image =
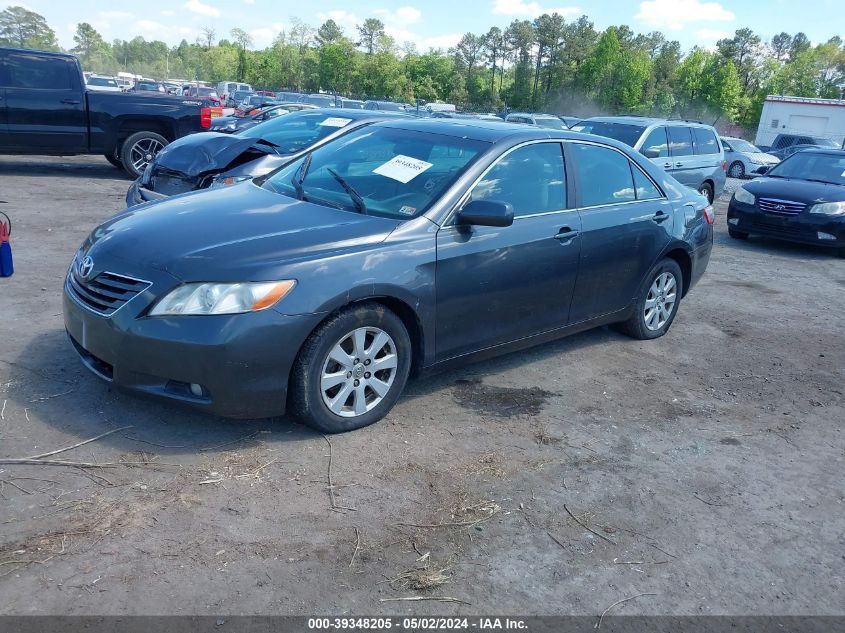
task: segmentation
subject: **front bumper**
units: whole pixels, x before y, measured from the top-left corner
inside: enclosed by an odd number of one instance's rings
[[[783,215],[761,211],[756,206],[737,202],[733,197],[728,205],[727,220],[729,226],[740,232],[759,235],[798,243],[836,248],[845,247],[845,217],[828,216],[811,214],[806,210],[796,215]]]
[[[232,418],[258,418],[282,415],[285,410],[288,380],[296,356],[302,344],[321,319],[321,315],[286,316],[272,309],[247,314],[173,317],[145,317],[151,299],[164,284],[153,282],[149,289],[132,299],[109,317],[101,316],[83,305],[70,290],[66,280],[63,301],[65,328],[84,365],[99,377],[127,391],[186,404],[209,413]],[[191,391],[191,384],[202,386],[201,396]]]
[[[126,199],[126,203],[127,207],[132,207],[137,205],[160,200],[166,199],[170,196],[164,194],[158,193],[144,187],[140,184],[140,179],[136,179],[130,186],[127,192]]]

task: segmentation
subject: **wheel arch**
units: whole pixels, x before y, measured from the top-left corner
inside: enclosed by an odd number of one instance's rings
[[[663,255],[664,258],[668,258],[674,260],[680,267],[682,274],[683,291],[682,298],[688,293],[691,284],[692,272],[692,259],[687,249],[676,244],[668,249]]]

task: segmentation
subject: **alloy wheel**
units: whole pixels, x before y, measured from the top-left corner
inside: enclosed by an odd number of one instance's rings
[[[362,327],[349,332],[334,345],[324,362],[320,378],[320,390],[324,404],[333,413],[342,417],[356,417],[364,414],[376,407],[388,393],[396,377],[398,360],[396,343],[388,333],[378,327]]]
[[[654,281],[650,288],[645,302],[644,313],[644,321],[647,328],[651,331],[656,331],[661,329],[671,317],[677,298],[677,282],[674,275],[669,272],[662,272]]]
[[[145,138],[136,142],[130,149],[130,159],[135,169],[139,172],[143,172],[147,166],[164,147],[162,143],[155,139],[149,138]]]

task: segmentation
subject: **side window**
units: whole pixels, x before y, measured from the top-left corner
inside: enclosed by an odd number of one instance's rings
[[[734,151],[733,150],[731,146],[728,142],[723,139],[722,141],[722,145],[725,151],[730,152]]]
[[[65,90],[71,89],[71,64],[64,59],[39,56],[35,54],[13,53],[6,58],[6,62],[9,79],[8,86],[19,88]]]
[[[637,200],[644,200],[659,199],[663,197],[661,193],[653,183],[637,165],[632,163],[631,166],[636,194]]]
[[[651,132],[645,140],[640,150],[642,154],[650,158],[661,158],[669,156],[668,142],[665,127],[658,127]],[[657,151],[657,155],[653,154]]]
[[[691,128],[695,144],[695,153],[699,155],[712,154],[719,154],[719,146],[713,131],[705,128]]]
[[[574,143],[572,146],[578,169],[577,183],[581,198],[581,204],[585,207],[620,203],[636,199],[630,162],[623,154],[610,148],[579,143]]]
[[[474,188],[471,195],[471,200],[493,200],[512,203],[515,217],[538,213],[561,210],[566,208],[565,173],[561,146],[557,143],[536,143],[514,150],[499,161]]]
[[[672,157],[678,157],[689,156],[693,154],[691,140],[690,128],[681,126],[673,127],[667,128]]]

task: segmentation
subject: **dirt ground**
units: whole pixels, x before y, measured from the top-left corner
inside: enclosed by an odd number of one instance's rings
[[[72,254],[94,225],[122,207],[128,181],[101,158],[0,157],[0,207],[14,218],[15,277],[0,280],[0,455],[8,459],[38,455],[125,426],[122,430],[52,458],[109,464],[102,469],[0,463],[0,614],[450,614],[495,613],[596,615],[619,599],[648,593],[615,608],[613,614],[845,614],[845,499],[842,422],[845,418],[845,261],[818,250],[757,239],[740,244],[725,235],[725,202],[718,203],[717,244],[707,275],[684,302],[668,336],[640,343],[606,328],[413,383],[392,413],[376,426],[328,439],[288,420],[227,421],[114,392],[83,368],[63,331],[60,296],[63,277]],[[394,601],[412,596],[451,597],[466,603]]]

